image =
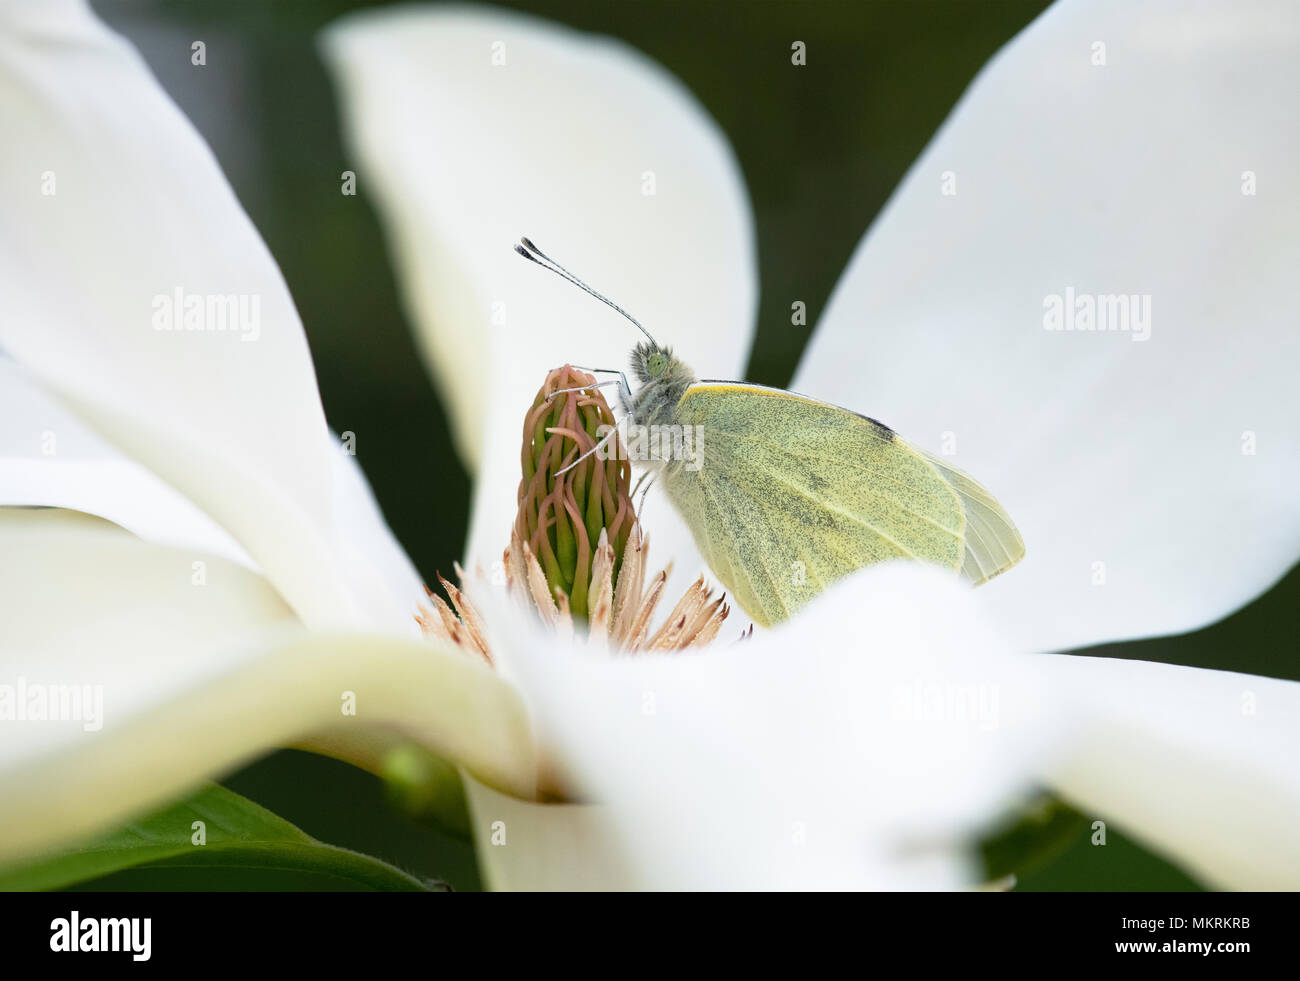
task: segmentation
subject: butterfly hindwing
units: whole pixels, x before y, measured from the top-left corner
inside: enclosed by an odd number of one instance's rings
[[[939,472],[960,497],[966,517],[965,543],[966,549],[961,574],[975,585],[984,583],[1015,565],[1026,554],[1023,539],[1008,514],[991,494],[970,476],[931,454],[918,450]]]

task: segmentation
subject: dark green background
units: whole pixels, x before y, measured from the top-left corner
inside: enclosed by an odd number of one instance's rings
[[[1047,4],[1033,0],[873,2],[539,0],[504,4],[626,40],[660,61],[688,84],[725,129],[741,161],[756,214],[762,289],[758,338],[749,369],[750,379],[776,385],[788,383],[808,333],[789,327],[788,297],[806,297],[813,325],[858,239],[981,65]],[[356,165],[343,154],[334,94],[314,48],[320,27],[358,5],[348,2],[99,0],[95,9],[139,46],[160,80],[206,137],[284,272],[307,330],[330,425],[357,433],[358,454],[394,532],[427,579],[457,559],[466,529],[469,481],[455,461],[440,406],[415,351],[375,216],[366,198],[338,194],[338,174]],[[331,760],[284,751],[249,767],[224,781],[323,840],[375,854],[420,875],[443,878],[459,889],[478,887],[471,847],[406,820],[386,804],[377,779]],[[1103,653],[1300,678],[1296,665],[1300,576],[1294,571],[1277,589],[1229,620],[1192,636],[1107,647]],[[1184,875],[1124,839],[1111,826],[1106,847],[1091,847],[1086,828],[1068,835],[1060,854],[1020,880],[1022,889],[1191,889]],[[102,885],[313,888],[314,882],[235,879],[134,873]],[[807,42],[808,66],[790,70],[791,41]],[[207,67],[190,66],[190,43],[207,43]]]

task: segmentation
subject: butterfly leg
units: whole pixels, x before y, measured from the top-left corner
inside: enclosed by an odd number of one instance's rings
[[[632,392],[626,375],[623,371],[615,369],[610,369],[588,368],[580,366],[574,366],[577,370],[586,371],[593,374],[605,373],[606,374],[616,374],[619,378],[619,393],[622,401],[625,408],[630,406],[632,402]]]
[[[601,450],[610,440],[618,434],[618,428],[616,424],[609,431],[598,443],[589,450],[579,456],[574,462],[555,472],[555,476],[560,476],[567,472],[575,467],[585,459]]]
[[[641,491],[641,498],[640,503],[637,507],[637,519],[638,525],[640,525],[648,493],[658,476],[658,472],[644,471],[641,478],[638,481],[637,487],[639,488],[642,481],[646,476],[650,476],[650,480]],[[636,492],[636,488],[633,489],[633,497]]]
[[[550,393],[547,397],[547,401],[549,401],[557,396],[562,394],[587,391],[596,388],[600,388],[620,384],[619,379],[613,379],[606,381],[597,383],[593,385],[583,386],[558,390]]]

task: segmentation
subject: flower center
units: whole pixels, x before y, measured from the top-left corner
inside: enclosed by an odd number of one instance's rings
[[[614,417],[593,376],[567,365],[549,373],[524,419],[517,515],[503,559],[505,582],[512,594],[534,608],[542,621],[567,638],[583,633],[591,641],[624,652],[679,650],[709,644],[730,612],[723,595],[714,596],[701,575],[654,630],[654,614],[663,596],[672,565],[647,577],[648,544],[632,502],[628,454],[606,451],[609,441],[617,439]],[[425,634],[442,639],[492,663],[481,618],[465,595],[465,573],[457,567],[462,589],[439,577],[450,604],[431,592],[429,602],[415,616]]]

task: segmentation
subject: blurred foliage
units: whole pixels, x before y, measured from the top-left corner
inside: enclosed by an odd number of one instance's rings
[[[1049,794],[1045,794],[1021,808],[1018,819],[986,836],[981,846],[985,881],[996,882],[1014,874],[1021,881],[1055,859],[1075,842],[1088,823],[1085,815]]]
[[[789,297],[804,298],[813,327],[857,241],[979,68],[1047,5],[1043,0],[534,0],[501,4],[623,39],[658,60],[688,85],[725,129],[744,170],[756,217],[762,291],[759,330],[747,377],[773,386],[789,383],[810,330],[789,327]],[[328,419],[335,430],[356,432],[358,455],[392,528],[426,578],[458,559],[467,524],[469,481],[455,456],[437,399],[414,348],[378,223],[366,198],[339,195],[338,174],[352,166],[342,147],[334,94],[315,50],[315,34],[325,23],[363,4],[334,0],[95,0],[96,10],[140,47],[157,76],[206,137],[283,270],[308,332]],[[333,761],[285,751],[232,776],[227,783],[324,841],[368,852],[421,875],[446,879],[457,889],[479,885],[469,844],[403,817],[387,803],[381,781]],[[1220,624],[1188,636],[1114,645],[1087,652],[1300,678],[1300,572],[1295,571],[1265,597]],[[1186,877],[1111,830],[1106,848],[1090,845],[1082,830],[1056,858],[1020,880],[1021,889],[1173,889],[1193,887]],[[189,43],[200,36],[208,42],[208,70],[200,77],[189,68]],[[784,71],[793,39],[807,42],[808,69]]]

